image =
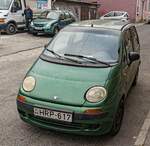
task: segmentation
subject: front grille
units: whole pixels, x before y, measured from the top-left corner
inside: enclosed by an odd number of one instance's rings
[[[34,23],[34,26],[37,27],[44,27],[44,24],[38,24]]]

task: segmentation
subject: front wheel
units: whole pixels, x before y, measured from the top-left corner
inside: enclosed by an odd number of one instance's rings
[[[10,22],[7,26],[7,29],[6,30],[7,34],[11,35],[16,34],[17,30],[17,28],[15,24],[11,23]]]
[[[124,100],[122,99],[119,104],[115,117],[113,121],[112,130],[111,128],[110,135],[112,136],[116,136],[114,135],[118,134],[118,132],[119,132],[121,127],[124,114]]]

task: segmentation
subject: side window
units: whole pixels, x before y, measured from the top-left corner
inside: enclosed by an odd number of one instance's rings
[[[129,30],[128,29],[125,33],[125,47],[128,53],[129,52],[133,52],[134,51],[133,47],[131,34]]]
[[[22,10],[22,7],[21,0],[15,0],[13,4],[13,7],[16,11],[21,10]]]
[[[137,51],[138,51],[140,45],[139,40],[139,38],[135,27],[133,27],[130,29],[132,36],[134,46],[134,50]]]
[[[124,58],[125,62],[129,63],[130,62],[129,59],[129,55],[128,57],[129,52],[133,52],[134,51],[133,46],[131,34],[129,30],[126,30],[124,33],[124,49],[125,53],[124,51],[125,55]]]
[[[111,12],[105,15],[103,16],[106,17],[114,17],[114,12]]]
[[[122,16],[122,13],[120,12],[114,12],[114,16]]]

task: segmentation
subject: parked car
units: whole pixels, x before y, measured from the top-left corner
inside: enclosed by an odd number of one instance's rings
[[[140,45],[138,35],[135,26],[131,24],[123,22],[104,20],[90,20],[88,21],[78,22],[67,27],[60,31],[56,37],[46,46],[44,51],[33,65],[26,75],[18,93],[17,102],[17,109],[22,120],[33,125],[39,126],[47,129],[70,133],[88,135],[99,135],[107,133],[114,135],[118,133],[120,129],[124,113],[124,108],[125,100],[131,87],[137,84],[140,62]]]
[[[147,16],[146,21],[149,25],[150,23],[150,16]]]
[[[112,11],[106,14],[99,18],[103,20],[106,19],[104,20],[108,19],[106,20],[110,19],[114,20],[112,19],[116,20],[120,20],[129,21],[129,14],[127,12],[121,11]]]
[[[25,22],[24,12],[25,6],[25,1],[23,0],[1,0],[0,5],[0,27],[3,27],[3,31],[4,29],[7,33],[8,34],[14,34],[16,33],[18,29],[23,28],[25,28],[26,27]]]
[[[39,33],[50,34],[54,35],[58,33],[59,31],[59,30],[72,23],[75,22],[75,17],[68,11],[49,10],[45,10],[47,11],[42,12],[40,16],[32,21],[30,27],[30,32],[35,35],[37,35]]]

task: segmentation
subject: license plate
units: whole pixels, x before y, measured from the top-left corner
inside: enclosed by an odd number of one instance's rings
[[[44,28],[40,27],[35,27],[36,30],[42,30]]]
[[[36,108],[35,106],[34,111],[34,116],[36,116],[49,119],[60,120],[58,121],[72,122],[72,113],[62,112],[52,110],[48,109]]]

